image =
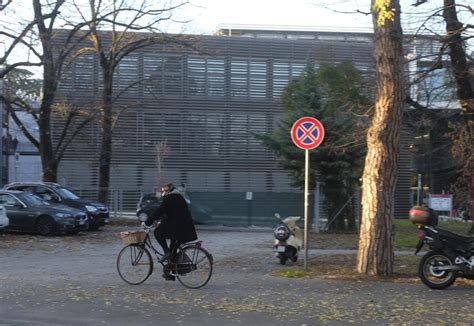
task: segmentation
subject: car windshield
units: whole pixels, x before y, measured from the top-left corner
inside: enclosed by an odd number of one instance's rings
[[[47,206],[50,204],[43,200],[39,197],[33,194],[29,193],[22,193],[20,197],[27,205],[38,206]]]
[[[56,188],[56,190],[60,195],[63,199],[68,199],[75,200],[80,199],[80,197],[76,195],[76,194],[69,190],[70,189],[59,187],[61,188]]]

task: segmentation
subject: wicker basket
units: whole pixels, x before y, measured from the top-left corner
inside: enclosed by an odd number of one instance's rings
[[[127,231],[125,232],[120,232],[120,236],[125,245],[133,244],[142,243],[145,241],[146,236],[146,232],[142,231]]]

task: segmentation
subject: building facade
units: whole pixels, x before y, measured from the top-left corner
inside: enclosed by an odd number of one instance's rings
[[[275,156],[256,139],[255,134],[271,133],[278,123],[281,112],[281,96],[288,83],[299,76],[308,62],[318,65],[324,62],[335,64],[349,60],[369,80],[373,78],[374,68],[372,57],[373,42],[371,34],[306,31],[223,30],[212,36],[193,36],[193,47],[161,44],[141,49],[127,56],[117,69],[114,81],[114,106],[116,122],[114,126],[110,205],[122,210],[133,209],[140,194],[154,191],[161,182],[171,181],[177,184],[185,183],[193,198],[212,210],[213,215],[230,224],[273,224],[272,213],[303,215],[303,200],[301,190],[291,187],[287,173],[278,166]],[[100,130],[95,122],[86,126],[66,153],[60,165],[60,182],[86,196],[94,196],[98,190],[98,153],[100,145]],[[61,80],[58,101],[88,109],[97,108],[102,86],[98,58],[91,54],[82,57],[71,64]],[[409,146],[411,142],[410,132],[402,132],[399,179],[396,194],[396,217],[405,217],[412,202],[410,183],[413,170]],[[57,113],[55,121],[58,125],[62,123],[62,115]],[[421,46],[426,43],[418,42],[418,52]],[[56,42],[61,43],[60,32]],[[408,47],[407,53],[414,50]]]

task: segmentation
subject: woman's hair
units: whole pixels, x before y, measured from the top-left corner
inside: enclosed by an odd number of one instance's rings
[[[167,183],[163,185],[161,189],[162,189],[162,191],[170,192],[175,189],[174,185],[171,183]]]

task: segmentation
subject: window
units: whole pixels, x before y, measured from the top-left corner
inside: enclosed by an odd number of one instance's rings
[[[187,62],[188,68],[188,91],[189,95],[193,96],[198,95],[204,96],[206,93],[206,60],[202,58],[189,58]]]
[[[163,58],[152,54],[145,54],[143,58],[143,63],[144,69],[143,76],[144,80],[143,83],[144,95],[152,95],[154,96],[162,94],[163,90],[163,75],[162,71],[163,67]]]
[[[94,55],[88,54],[82,56],[74,62],[74,74],[73,72],[74,80],[74,85],[75,89],[89,89],[93,88],[95,65]]]
[[[225,82],[225,63],[224,59],[207,59],[207,74],[208,96],[224,96],[225,90],[224,92]]]
[[[39,186],[36,190],[36,195],[44,200],[49,201],[59,201],[59,196],[49,189],[45,187]]]
[[[248,97],[248,61],[245,59],[232,59],[231,66],[231,92],[232,96],[239,97]]]
[[[267,75],[267,66],[266,61],[262,60],[250,60],[249,68],[250,74],[249,73],[250,81],[250,97],[266,97],[266,91],[267,81],[266,83]]]
[[[205,96],[224,96],[225,92],[225,59],[207,58],[192,58],[192,57],[187,60],[188,70],[188,91],[189,95],[194,96],[198,95]]]
[[[303,62],[299,63],[280,61],[274,61],[273,66],[273,97],[279,97],[282,95],[283,91],[291,80],[296,80],[301,74],[304,71],[305,65]]]
[[[14,206],[20,204],[21,204],[16,198],[11,195],[7,194],[0,194],[0,205],[10,206]]]
[[[115,70],[114,75],[114,87],[115,91],[119,93],[124,92],[137,92],[138,88],[139,74],[138,69],[139,65],[138,60],[138,55],[134,54],[129,54],[120,61],[118,66]]]
[[[163,67],[163,76],[164,94],[169,95],[181,95],[183,88],[183,61],[181,56],[168,56],[164,58]]]
[[[455,92],[455,88],[454,81],[448,69],[437,69],[430,72],[427,76],[418,87],[418,99],[420,102],[424,102],[428,105],[434,107],[442,107],[446,108],[446,104],[452,102],[456,100]],[[423,74],[423,68],[419,71]]]
[[[231,95],[237,97],[266,97],[267,87],[267,62],[263,59],[233,59],[231,63]]]

